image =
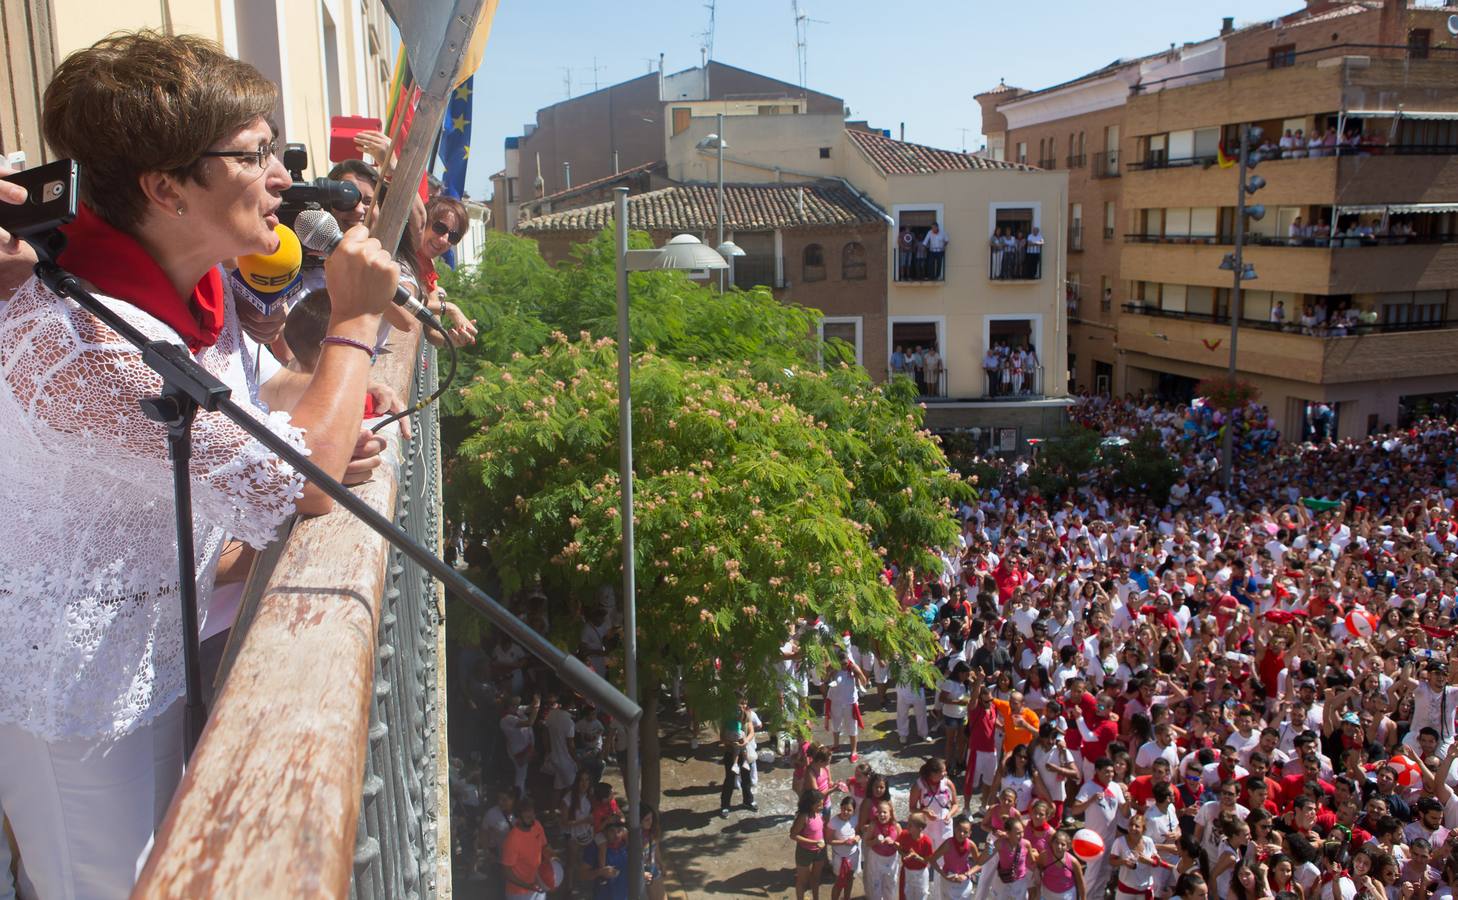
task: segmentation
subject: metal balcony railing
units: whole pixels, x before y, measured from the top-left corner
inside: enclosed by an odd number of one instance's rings
[[[1085,167],[1087,159],[1085,154],[1079,154],[1071,154],[1066,157],[1067,168],[1071,169]]]
[[[1119,154],[1117,150],[1095,153],[1090,171],[1091,177],[1097,179],[1116,178],[1120,176],[1120,167]]]
[[[1050,170],[1057,168],[1057,162],[1056,157],[1052,156],[1042,157],[1038,160],[1038,168]]]
[[[347,512],[301,520],[255,564],[229,644],[209,720],[133,896],[325,896],[386,900],[433,897],[449,891],[449,817],[445,759],[440,754],[446,708],[440,651],[444,628],[439,585]],[[415,417],[411,442],[392,437],[385,464],[356,493],[420,541],[439,550],[442,527],[438,420],[434,405]],[[434,350],[419,353],[419,332],[396,333],[372,376],[415,400],[433,390],[437,376]]]
[[[1300,334],[1317,337],[1340,337],[1373,334],[1444,330],[1458,328],[1458,320],[1442,320],[1414,321],[1398,323],[1366,322],[1344,323],[1339,326],[1329,323],[1313,329],[1305,329],[1299,321],[1271,322],[1267,320],[1241,317],[1240,327],[1266,331]],[[1228,312],[1208,313],[1179,310],[1168,310],[1135,302],[1123,304],[1122,309],[1127,313],[1148,316],[1228,325],[1230,320]],[[1300,317],[1300,310],[1295,310],[1294,314]]]
[[[984,369],[983,388],[982,398],[987,399],[1036,399],[1043,396],[1043,376],[1044,370],[1042,366],[1026,367],[1016,367],[1008,360],[1004,360],[998,369],[992,370]]]
[[[1075,223],[1069,227],[1069,238],[1068,249],[1071,251],[1083,251],[1083,230],[1081,224]]]
[[[943,251],[939,257],[934,257],[928,253],[921,256],[897,251],[897,263],[893,275],[893,281],[905,283],[924,282],[945,282],[947,263],[947,251]]]
[[[1019,281],[1038,280],[1042,278],[1042,257],[1047,253],[1046,244],[1044,251],[1034,254],[1028,254],[1025,249],[991,247],[989,257],[989,280],[998,281]]]
[[[947,398],[947,372],[944,367],[939,369],[936,375],[929,378],[925,373],[902,369],[900,370],[892,368],[892,374],[906,377],[912,380],[916,385],[919,396],[925,398]]]
[[[1422,235],[1391,235],[1283,236],[1246,234],[1245,239],[1246,246],[1319,248],[1326,249],[1365,248],[1414,244],[1439,244],[1458,243],[1458,234],[1437,233]],[[1235,239],[1229,235],[1163,235],[1127,234],[1123,236],[1126,243],[1178,245],[1232,245]]]

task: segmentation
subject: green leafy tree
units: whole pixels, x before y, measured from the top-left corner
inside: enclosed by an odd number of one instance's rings
[[[934,442],[917,433],[919,418],[908,403],[865,383],[854,370],[777,369],[772,380],[761,367],[724,362],[695,364],[649,353],[638,356],[634,371],[634,435],[641,696],[644,702],[644,797],[652,803],[658,794],[657,700],[660,686],[681,671],[688,700],[702,719],[726,713],[741,690],[767,699],[778,693],[780,648],[795,620],[817,617],[826,625],[801,646],[808,665],[822,667],[833,661],[834,636],[846,630],[926,677],[934,649],[929,631],[902,611],[880,572],[892,548],[918,559],[929,542],[948,543],[955,535],[945,496],[966,490],[948,474]],[[556,595],[581,597],[621,577],[615,344],[607,339],[570,341],[559,332],[541,353],[483,368],[463,399],[479,428],[460,448],[471,516],[489,526],[491,550],[506,589],[539,578]],[[895,438],[854,438],[854,426],[876,422],[908,442],[881,467],[866,462]],[[558,612],[552,618],[574,630],[578,618]],[[849,384],[865,390],[836,397]]]
[[[1052,439],[1041,444],[1037,457],[1028,473],[1029,483],[1047,498],[1057,497],[1076,485],[1087,475],[1091,475],[1099,464],[1100,436],[1097,431],[1076,425],[1068,428]]]
[[[733,291],[722,296],[674,271],[631,274],[640,685],[644,706],[645,800],[658,793],[658,689],[677,672],[700,719],[726,712],[741,689],[765,700],[778,697],[780,648],[793,622],[818,616],[826,626],[801,645],[807,666],[825,666],[833,657],[832,636],[848,630],[926,680],[933,651],[927,630],[902,612],[880,574],[889,560],[906,569],[941,565],[931,550],[956,540],[951,502],[974,496],[924,427],[911,383],[873,384],[845,345],[816,339],[819,312],[775,300],[768,290]],[[621,579],[616,371],[616,289],[610,233],[577,248],[572,261],[556,268],[544,264],[531,241],[493,233],[479,267],[443,278],[451,297],[482,327],[482,340],[462,354],[467,386],[454,394],[443,429],[450,469],[446,503],[452,517],[488,536],[492,568],[506,591],[539,581],[558,602],[551,615],[561,646],[575,646],[579,599]],[[646,235],[633,234],[633,246],[649,246]]]
[[[1124,490],[1140,494],[1161,505],[1168,501],[1169,491],[1181,474],[1181,466],[1164,444],[1158,432],[1152,429],[1143,429],[1127,444],[1104,453],[1105,461],[1109,464],[1113,483]]]

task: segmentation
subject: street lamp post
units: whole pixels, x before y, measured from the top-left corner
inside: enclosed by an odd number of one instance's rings
[[[1256,279],[1255,267],[1244,264],[1243,255],[1247,216],[1257,220],[1263,218],[1265,211],[1262,205],[1247,206],[1247,195],[1256,192],[1265,185],[1265,179],[1255,176],[1247,183],[1247,173],[1259,160],[1251,158],[1250,142],[1259,138],[1262,132],[1259,128],[1242,124],[1239,128],[1240,141],[1239,146],[1238,199],[1235,222],[1234,250],[1222,263],[1221,268],[1233,271],[1233,285],[1230,308],[1230,330],[1228,364],[1228,379],[1232,390],[1237,378],[1237,349],[1240,318],[1243,312],[1243,281]],[[1227,413],[1222,439],[1222,478],[1226,504],[1233,502],[1233,423]]]
[[[729,283],[733,281],[733,258],[746,255],[744,251],[732,242],[725,239],[725,198],[724,175],[724,154],[727,144],[723,138],[724,115],[720,112],[717,116],[717,132],[706,136],[697,143],[696,148],[701,151],[714,150],[717,158],[717,212],[716,217],[717,231],[716,250],[727,264]],[[719,270],[718,286],[721,294],[726,290],[725,270],[722,266]]]
[[[632,432],[631,403],[629,297],[628,272],[632,270],[667,269],[723,269],[727,265],[722,257],[688,234],[676,236],[661,250],[628,250],[627,187],[615,188],[616,271],[618,340],[617,349],[620,444],[621,529],[622,533],[624,678],[626,694],[636,703],[638,695]],[[641,831],[641,736],[637,722],[627,729],[627,755],[624,778],[628,801],[628,836],[629,897],[636,900],[643,896],[643,838]]]
[[[716,116],[717,137],[717,233],[715,247],[720,249],[725,241],[725,233],[724,157],[723,157],[725,146],[723,125],[724,117],[722,112]],[[725,291],[725,272],[721,269],[718,274],[719,290],[721,294]]]

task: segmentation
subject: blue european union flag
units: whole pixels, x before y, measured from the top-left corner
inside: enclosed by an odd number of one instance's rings
[[[459,199],[464,192],[466,174],[470,156],[471,106],[470,98],[473,91],[474,74],[454,90],[447,107],[438,153],[443,166],[442,179],[445,193]],[[447,262],[454,268],[454,251],[447,254]]]

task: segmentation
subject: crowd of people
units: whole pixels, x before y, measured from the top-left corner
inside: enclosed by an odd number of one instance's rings
[[[1418,420],[1410,428],[1362,439],[1288,444],[1248,458],[1231,497],[1218,492],[1210,434],[1185,434],[1182,408],[1145,399],[1088,399],[1075,408],[1075,417],[1112,435],[1155,428],[1185,468],[1167,503],[1115,493],[1093,476],[1064,497],[1038,497],[1012,471],[962,510],[963,535],[935,573],[898,573],[897,585],[909,614],[922,616],[940,642],[936,688],[893,682],[899,741],[926,748],[926,759],[904,800],[850,748],[842,763],[833,746],[802,744],[796,758],[797,814],[789,830],[796,869],[796,896],[819,895],[822,879],[834,879],[833,899],[861,890],[870,898],[980,897],[1079,900],[1234,897],[1244,900],[1406,900],[1451,896],[1458,879],[1457,670],[1449,668],[1458,590],[1454,500],[1458,487],[1458,430],[1446,420]],[[847,639],[842,669],[809,674],[786,662],[789,685],[820,681],[832,710],[855,705],[862,690],[885,689],[897,669]],[[831,732],[857,729],[832,715]]]

